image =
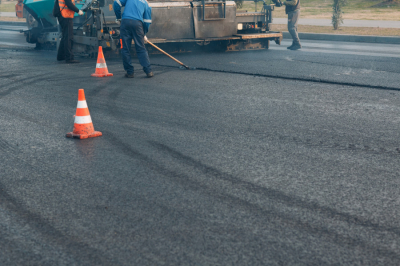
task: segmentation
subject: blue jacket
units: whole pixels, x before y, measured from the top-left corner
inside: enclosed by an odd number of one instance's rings
[[[138,20],[143,22],[143,28],[146,35],[152,22],[151,17],[151,8],[148,4],[146,0],[115,0],[113,4],[113,8],[117,19],[121,19],[121,9],[124,5],[125,9],[122,15],[122,19],[129,19]]]

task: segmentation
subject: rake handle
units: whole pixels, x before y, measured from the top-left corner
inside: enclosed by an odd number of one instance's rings
[[[159,51],[166,55],[173,60],[186,68],[188,69],[190,68],[175,58],[173,57],[169,54],[151,42],[147,40],[147,44],[148,43],[153,47]]]

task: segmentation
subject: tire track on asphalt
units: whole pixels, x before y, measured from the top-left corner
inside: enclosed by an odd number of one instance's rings
[[[4,152],[15,152],[15,147],[14,147],[8,142],[0,137],[0,150]]]
[[[273,134],[266,134],[263,131],[262,134],[257,134],[257,131],[252,131],[255,137],[262,141],[268,140],[269,141],[291,143],[308,147],[315,147],[319,148],[339,150],[344,151],[354,151],[362,153],[381,155],[383,154],[397,157],[400,156],[400,147],[395,146],[391,148],[385,147],[380,147],[376,145],[370,144],[368,145],[354,142],[350,143],[349,142],[343,143],[336,141],[329,142],[325,140],[320,140],[312,138],[313,137],[304,138],[297,136],[291,136],[283,135],[277,132]]]
[[[316,140],[312,138],[303,138],[296,136],[286,136],[279,133],[269,134],[265,136],[264,131],[261,132],[264,134],[262,137],[256,130],[250,130],[254,135],[261,140],[265,140],[265,138],[274,141],[284,141],[295,144],[310,147],[319,147],[328,149],[343,150],[351,151],[364,152],[370,154],[385,154],[393,156],[400,156],[400,147],[391,147],[393,148],[375,146],[371,144],[369,145],[358,143],[345,143],[333,142],[329,143],[325,141],[320,140]],[[118,97],[123,90],[122,88],[117,88],[109,94],[109,100],[107,104],[112,116],[116,119],[122,123],[124,123],[123,114],[119,109],[120,106],[116,106],[116,101]],[[132,127],[132,125],[128,125],[126,126]]]
[[[307,209],[312,211],[316,210],[320,213],[325,215],[329,218],[357,225],[374,229],[380,231],[385,231],[393,233],[400,236],[400,228],[386,227],[362,218],[345,213],[342,213],[334,209],[320,205],[316,203],[304,201],[303,199],[293,196],[289,196],[278,190],[258,186],[250,182],[244,181],[241,179],[230,174],[221,172],[214,168],[204,164],[169,147],[163,144],[152,141],[149,141],[151,145],[159,150],[168,154],[172,157],[194,168],[198,169],[206,175],[210,175],[229,182],[241,188],[245,188],[250,191],[265,195],[271,199],[278,200],[288,205]]]
[[[116,101],[121,93],[127,88],[121,87],[119,87],[110,92],[106,102],[105,105],[109,111],[111,116],[118,121],[123,125],[129,127],[134,130],[137,130],[137,128],[132,128],[132,124],[127,124],[126,118],[126,113],[120,110],[127,107],[127,105],[130,109],[132,107],[127,103],[119,102],[118,106],[116,102]],[[139,95],[135,95],[135,99],[142,99]],[[143,111],[139,110],[135,110],[135,113],[140,113]],[[129,92],[132,93],[134,92]]]
[[[28,77],[18,80],[14,80],[6,84],[3,84],[2,87],[6,87],[10,85],[16,85],[14,84],[20,82],[24,83],[24,81],[28,81],[34,78],[34,77],[38,77],[36,76],[28,76]],[[14,75],[10,75],[11,77],[15,77]],[[45,75],[44,73],[42,76]],[[7,75],[6,77],[8,77]]]
[[[20,74],[9,74],[5,75],[1,75],[0,78],[11,78],[20,76]]]
[[[85,93],[86,94],[88,98],[91,97],[97,96],[99,93],[107,89],[107,85],[101,84],[96,86],[91,90]]]
[[[58,78],[51,79],[47,79],[47,81],[55,81],[59,82],[64,81],[69,81],[72,79],[68,77],[68,78],[59,77],[61,78],[56,77]],[[88,78],[86,77],[74,77],[74,81],[82,80],[87,81]]]
[[[374,254],[379,257],[384,256],[395,260],[400,263],[400,255],[389,249],[373,246],[361,240],[340,234],[326,228],[305,222],[280,212],[272,210],[266,210],[259,205],[221,191],[215,186],[204,184],[200,180],[195,180],[189,175],[169,169],[142,153],[134,149],[119,139],[111,132],[102,132],[108,136],[107,140],[121,152],[132,158],[142,161],[146,167],[161,174],[193,191],[197,191],[217,198],[228,205],[257,215],[262,213],[264,221],[275,222],[291,227],[300,231],[304,231],[316,236],[325,238],[328,241],[333,242],[339,245],[346,245],[352,248],[357,247]],[[207,176],[212,177],[216,180],[221,180],[225,182],[229,182],[235,189],[242,190],[264,196],[270,199],[279,201],[292,206],[308,209],[312,211],[317,210],[331,219],[345,222],[349,224],[353,224],[379,231],[385,231],[400,235],[400,228],[394,228],[384,227],[358,217],[339,212],[333,209],[313,203],[307,202],[299,198],[289,196],[277,190],[260,187],[248,182],[239,179],[229,174],[224,173],[212,167],[205,165],[166,146],[149,140],[149,144],[159,150],[163,151],[180,162],[191,167],[201,171]]]
[[[77,240],[76,236],[70,236],[66,235],[61,231],[53,226],[48,218],[44,218],[40,215],[29,210],[25,205],[23,201],[16,198],[7,192],[7,188],[0,180],[0,206],[17,216],[22,227],[28,225],[43,237],[47,241],[46,244],[59,246],[61,250],[68,254],[82,265],[123,265],[114,257],[111,258],[104,254],[104,251],[94,248],[82,241]],[[43,173],[43,178],[50,174],[65,180],[71,179],[71,176],[63,172],[58,171],[51,167],[51,164],[41,161],[40,165],[33,163],[21,156],[20,150],[8,142],[4,139],[0,137],[0,150],[7,154],[9,158],[14,161],[13,165],[18,168],[18,166],[31,169],[29,172]],[[144,259],[150,264],[146,265],[154,265],[155,259],[153,258],[154,254],[145,249],[142,250]],[[84,262],[80,259],[84,257]]]
[[[63,249],[78,261],[81,261],[82,258],[86,258],[86,261],[94,264],[91,265],[115,265],[115,260],[113,260],[104,256],[102,251],[96,249],[91,247],[86,243],[75,241],[74,238],[66,235],[59,230],[52,226],[48,220],[43,218],[38,214],[28,210],[21,201],[15,198],[8,193],[7,192],[7,187],[0,183],[0,203],[2,207],[7,209],[19,218],[20,222],[23,221],[22,224],[28,225],[37,232],[39,232],[42,237],[47,240],[49,244],[57,245]]]
[[[15,111],[3,106],[0,106],[1,111],[10,115],[10,117],[17,117],[29,122],[36,124],[41,125],[47,128],[59,129],[59,130],[63,129],[56,126],[55,127],[53,123],[48,123],[45,121],[40,120],[35,118],[36,117],[31,117],[24,113],[22,113]]]
[[[109,101],[107,102],[107,106],[109,111],[114,118],[121,122],[123,122],[122,116],[120,115],[121,113],[119,110],[119,109],[116,104],[116,100],[120,94],[123,90],[123,88],[122,87],[118,87],[118,88],[112,91],[109,95]]]
[[[0,206],[14,214],[22,227],[28,225],[44,239],[48,245],[55,245],[71,256],[77,261],[85,265],[113,265],[120,264],[114,258],[112,259],[104,255],[103,251],[91,247],[82,241],[77,240],[75,236],[68,236],[58,229],[53,226],[47,218],[43,218],[40,214],[30,211],[20,199],[16,198],[9,193],[6,186],[0,181]],[[21,165],[19,166],[26,168],[30,168],[31,172],[44,173],[51,173],[54,175],[67,179],[71,177],[61,172],[55,171],[47,166],[45,162],[41,162],[40,166],[34,165],[23,159],[19,156],[17,152],[14,152],[9,154],[15,162],[15,166]],[[2,144],[5,140],[1,140]]]
[[[3,91],[0,91],[0,98],[1,98],[8,95],[13,92],[22,89],[24,89],[27,84],[32,85],[36,83],[37,82],[43,81],[43,79],[47,76],[52,77],[57,75],[45,73],[47,74],[37,75],[29,77],[19,80],[12,82],[4,86],[6,87],[9,85],[13,84],[13,86],[12,86],[7,89]]]
[[[165,152],[175,159],[182,163],[200,171],[206,176],[211,176],[229,183],[238,190],[245,190],[268,198],[273,201],[277,200],[282,203],[291,207],[296,207],[305,209],[325,215],[327,218],[344,222],[350,225],[352,224],[363,227],[369,228],[375,231],[388,232],[393,233],[400,237],[400,228],[381,226],[368,220],[355,216],[346,213],[342,213],[334,209],[320,205],[314,202],[307,202],[300,198],[294,196],[290,196],[278,190],[262,187],[246,181],[232,175],[220,171],[215,168],[208,166],[165,145],[155,142],[148,142],[161,151]],[[249,210],[279,217],[282,223],[294,227],[301,231],[304,230],[312,234],[322,236],[329,240],[334,242],[340,245],[345,244],[351,246],[359,246],[374,252],[380,255],[389,253],[391,257],[395,257],[399,261],[400,255],[394,252],[384,248],[379,248],[371,245],[361,240],[339,234],[329,229],[294,218],[278,211],[264,209],[257,204],[242,199],[238,197],[222,193],[216,189],[213,189],[219,198],[228,202],[235,202],[234,207],[241,206],[245,210]]]
[[[172,243],[176,242],[183,243],[192,243],[192,241],[200,241],[197,239],[206,237],[211,233],[214,239],[218,240],[214,242],[208,242],[208,244],[221,246],[220,239],[224,238],[233,241],[241,242],[245,239],[245,244],[250,245],[254,244],[256,249],[267,248],[273,243],[275,247],[279,246],[281,251],[287,252],[293,251],[294,247],[289,244],[270,239],[264,241],[265,235],[254,231],[251,224],[249,227],[239,225],[235,222],[229,223],[229,227],[220,221],[203,219],[205,217],[199,217],[199,212],[195,209],[183,209],[184,205],[177,206],[172,206],[166,202],[140,195],[135,197],[135,203],[141,205],[151,213],[157,213],[163,222],[178,224],[174,217],[182,217],[183,223],[190,223],[190,226],[186,226],[180,227],[176,230],[165,230],[161,227],[154,228],[150,233],[162,239],[169,239]],[[165,259],[165,265],[180,265],[183,263],[178,260]],[[313,257],[313,261],[317,261],[317,265],[325,265],[326,261]],[[223,265],[237,265],[235,263],[226,259]],[[265,228],[265,224],[256,222],[260,228]],[[265,265],[260,260],[258,264],[245,264],[248,265]],[[291,253],[295,258],[297,253]],[[286,265],[283,261],[280,265]],[[191,265],[189,262],[185,265]],[[183,249],[178,246],[181,251]],[[195,251],[199,252],[199,248]],[[190,247],[188,245],[184,247]]]
[[[10,265],[11,260],[9,259],[12,259],[12,263],[15,265],[30,265],[23,259],[25,259],[27,255],[28,255],[26,251],[22,250],[21,251],[21,246],[18,240],[11,239],[6,237],[3,233],[0,236],[0,244],[1,250],[0,252],[3,252],[7,254],[4,257],[0,255],[0,264],[3,265]],[[48,265],[50,264],[43,263],[45,261],[38,258],[42,256],[34,252],[32,252],[29,256],[32,261],[32,257],[34,257],[33,261],[34,260],[39,261],[37,260],[42,261],[42,265]],[[18,259],[14,258],[18,256]]]

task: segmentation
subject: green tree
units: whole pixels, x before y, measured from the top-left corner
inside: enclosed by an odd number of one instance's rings
[[[238,10],[239,9],[243,7],[243,0],[235,0],[235,2]]]
[[[343,15],[342,7],[345,5],[346,5],[347,0],[333,0],[333,4],[332,9],[333,7],[332,23],[335,30],[337,30],[339,27],[342,22],[343,24],[343,19],[342,15]]]

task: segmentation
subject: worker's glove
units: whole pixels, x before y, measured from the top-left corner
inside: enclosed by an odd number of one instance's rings
[[[119,25],[121,24],[121,19],[116,19],[115,22],[118,26]]]
[[[146,44],[148,41],[147,36],[144,36],[144,40]]]
[[[81,10],[79,10],[78,14],[81,15],[83,15],[85,13]]]
[[[284,4],[280,1],[282,0],[272,0],[274,4],[278,7],[280,7]]]

